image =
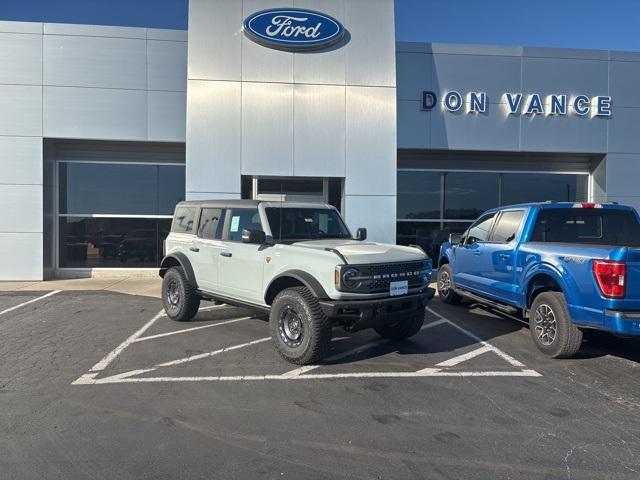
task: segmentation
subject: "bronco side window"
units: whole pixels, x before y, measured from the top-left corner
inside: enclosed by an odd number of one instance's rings
[[[175,213],[171,229],[172,232],[179,233],[193,233],[196,213],[196,207],[178,207],[175,212]]]
[[[242,241],[242,233],[243,229],[248,229],[263,230],[258,210],[257,208],[235,208],[228,211],[227,215],[230,215],[226,237],[227,241]]]
[[[198,237],[205,239],[222,239],[222,227],[224,224],[225,210],[217,208],[202,208],[198,232]]]

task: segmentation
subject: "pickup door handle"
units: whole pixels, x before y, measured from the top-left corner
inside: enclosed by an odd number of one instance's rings
[[[477,250],[475,250],[474,252],[473,250],[473,255],[476,255],[477,256],[481,254],[481,252]]]
[[[510,255],[508,254],[501,254],[498,256],[502,259],[505,259],[506,260],[510,258]]]
[[[192,247],[189,248],[190,251],[195,252],[199,252],[199,248],[197,247],[192,246]]]
[[[230,252],[221,252],[221,254],[220,255],[224,257],[232,257],[232,253]]]

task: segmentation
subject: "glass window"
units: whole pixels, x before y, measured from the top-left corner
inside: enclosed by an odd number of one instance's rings
[[[225,211],[221,209],[207,208],[203,208],[201,214],[198,232],[198,236],[205,239],[222,239],[222,231],[224,223]]]
[[[499,205],[499,174],[474,172],[450,172],[445,174],[444,202],[445,206],[444,219],[475,219],[485,211]]]
[[[158,165],[158,214],[165,215],[171,215],[178,203],[185,200],[185,167],[176,165]]]
[[[433,259],[437,259],[439,254],[441,244],[449,240],[449,234],[460,234],[465,232],[470,225],[466,222],[450,222],[444,223],[442,228],[440,222],[397,222],[397,243],[400,245],[418,245]]]
[[[509,205],[550,200],[561,202],[567,201],[572,202],[587,201],[588,189],[588,175],[554,174],[516,174],[504,173],[502,181],[502,205]]]
[[[440,212],[441,192],[441,172],[411,171],[398,171],[398,181],[397,210],[399,219],[439,219],[441,216]]]
[[[63,268],[128,268],[137,267],[154,268],[159,267],[163,252],[163,242],[169,232],[171,219],[94,218],[78,217],[65,217],[59,219],[59,265]]]
[[[196,207],[178,207],[175,212],[171,229],[172,232],[181,233],[191,233],[193,232],[196,213]]]
[[[308,195],[321,196],[323,193],[323,179],[302,179],[282,178],[280,179],[258,179],[258,192],[262,194],[281,194]]]
[[[515,211],[507,211],[502,213],[499,218],[492,235],[492,241],[504,243],[508,243],[515,239],[523,219],[524,215],[524,211],[520,210]]]
[[[227,239],[231,241],[242,241],[242,233],[243,229],[251,229],[262,230],[262,226],[257,208],[252,208],[250,209],[233,209],[230,214],[231,216],[229,221],[229,225]]]
[[[537,218],[532,237],[532,241],[543,242],[553,242],[591,244],[599,244],[619,246],[640,246],[640,223],[635,213],[629,210],[599,209],[547,208],[540,211]]]
[[[325,208],[321,209],[315,208],[266,208],[266,214],[273,237],[277,240],[285,240],[324,239],[331,238],[344,239],[351,238],[350,234],[337,211]]]
[[[119,163],[101,163],[63,162],[59,165],[59,214],[110,214],[171,215],[177,203],[184,200],[185,190],[185,166],[157,165],[146,165]]]
[[[474,244],[474,243],[487,241],[492,228],[495,216],[495,213],[494,213],[483,216],[469,229],[468,235],[467,233],[465,243],[467,245]]]

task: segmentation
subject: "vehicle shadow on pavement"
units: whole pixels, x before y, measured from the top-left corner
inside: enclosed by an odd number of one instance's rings
[[[628,338],[618,337],[612,334],[595,330],[584,330],[584,342],[581,348],[574,358],[575,360],[599,358],[606,356],[613,356],[640,363],[640,338]],[[455,307],[447,306],[447,310],[453,308],[457,310],[462,308],[463,314],[458,316],[470,322],[482,322],[481,330],[490,332],[489,336],[483,339],[488,341],[492,338],[524,329],[529,336],[528,321],[493,309],[487,306],[470,302],[464,302],[460,305]],[[535,346],[531,344],[532,351],[536,351]]]
[[[605,356],[613,356],[640,363],[640,339],[636,338],[628,338],[618,337],[609,333],[591,330],[584,332],[584,343],[576,358],[597,358]]]
[[[375,335],[368,344],[359,340],[359,332],[355,334],[344,333],[339,327],[334,328],[334,338],[343,335],[354,335],[353,340],[344,343],[349,344],[338,351],[333,350],[325,360],[319,363],[323,365],[335,365],[346,364],[358,361],[370,360],[392,354],[409,357],[423,355],[438,356],[438,354],[448,354],[452,352],[481,346],[477,339],[458,329],[453,325],[458,325],[484,341],[491,342],[493,338],[504,336],[519,330],[524,326],[508,316],[504,316],[504,322],[487,322],[488,318],[478,310],[471,311],[467,309],[459,310],[469,316],[469,321],[477,324],[479,328],[470,329],[465,325],[458,321],[459,314],[453,315],[439,308],[440,312],[446,317],[446,321],[438,322],[439,318],[431,313],[427,312],[424,326],[421,332],[406,340],[399,340],[385,339]],[[487,311],[487,315],[501,315],[495,312]]]

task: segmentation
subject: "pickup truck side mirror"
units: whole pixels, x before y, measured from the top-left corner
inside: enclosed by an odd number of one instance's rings
[[[259,244],[261,245],[266,243],[266,236],[265,232],[261,230],[249,229],[242,229],[242,242],[250,244]]]
[[[358,228],[356,232],[356,237],[355,239],[359,241],[363,241],[366,240],[367,236],[367,229],[365,228]]]
[[[453,234],[453,233],[449,235],[449,240],[448,240],[451,245],[458,245],[462,243],[463,239],[463,235],[461,234]]]

